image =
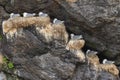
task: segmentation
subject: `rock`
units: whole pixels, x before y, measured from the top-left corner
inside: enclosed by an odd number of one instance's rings
[[[2,26],[2,22],[7,16],[8,18],[8,15],[6,11],[5,11],[3,7],[0,6],[0,33],[2,33],[2,29],[1,24]]]
[[[6,54],[10,56],[8,57],[12,56],[15,56],[20,54],[22,56],[26,55],[30,55],[33,56],[38,54],[39,55],[43,54],[47,52],[47,46],[43,45],[45,44],[43,43],[35,36],[30,32],[30,31],[27,30],[23,31],[23,33],[18,35],[18,37],[14,38],[16,37],[7,40],[8,43],[5,45],[3,45],[3,49],[6,53]],[[23,54],[26,53],[28,54]],[[40,47],[41,46],[43,47]]]
[[[8,0],[0,0],[0,6],[5,6],[8,2]]]
[[[17,74],[21,77],[26,78],[24,79],[35,80],[43,80],[41,79],[48,80],[61,80],[66,79],[64,80],[70,79],[68,78],[72,76],[74,71],[75,65],[74,65],[70,63],[66,63],[60,60],[60,58],[58,57],[53,56],[49,53],[48,53],[46,54],[45,54],[41,56],[36,56],[28,60],[27,61],[26,63],[17,69]],[[29,67],[30,66],[32,67]]]
[[[95,79],[96,80],[105,80],[110,79],[117,80],[117,77],[112,74],[108,73],[109,72],[99,71],[97,74],[97,69],[91,66],[90,68],[86,63],[87,62],[80,62],[79,59],[76,58],[75,54],[70,52],[65,49],[65,45],[59,43],[59,39],[58,41],[54,41],[54,39],[52,42],[48,43],[45,42],[43,37],[38,34],[37,34],[35,29],[30,27],[30,28],[23,29],[22,33],[17,32],[17,35],[13,37],[8,39],[4,39],[2,43],[2,48],[4,55],[6,55],[14,64],[14,73],[12,72],[10,73],[16,75],[26,80],[87,80],[87,79],[91,80]],[[110,76],[111,77],[104,77],[106,76]],[[79,67],[78,65],[79,63]],[[90,69],[90,73],[89,71]],[[103,76],[104,74],[105,76]],[[86,76],[83,76],[84,75]]]
[[[115,76],[113,75],[108,72],[104,71],[97,71],[91,66],[89,67],[85,65],[79,65],[77,69],[75,74],[74,75],[73,79],[71,80],[120,80]],[[84,68],[83,69],[83,67],[84,67]],[[84,76],[83,77],[83,75],[84,75]]]
[[[118,55],[116,62],[117,62],[119,57],[120,45],[119,46],[120,40],[119,33],[120,11],[119,7],[120,5],[118,0],[115,1],[111,0],[100,0],[102,1],[92,0],[87,1],[85,0],[53,0],[20,0],[22,1],[16,0],[1,0],[0,3],[0,12],[1,10],[0,16],[2,20],[2,16],[7,18],[9,17],[8,13],[12,13],[12,12],[21,14],[24,12],[37,13],[41,11],[47,12],[50,16],[51,18],[55,18],[56,17],[61,20],[65,20],[65,24],[69,33],[82,34],[84,38],[86,41],[86,45],[87,47],[95,49],[101,52],[102,55],[107,57],[108,58],[114,58]],[[15,36],[12,38],[8,39],[4,38],[1,45],[1,40],[0,43],[0,47],[2,51],[2,53],[6,56],[14,63],[16,71],[12,74],[18,75],[18,76],[23,78],[26,80],[79,80],[94,80],[92,79],[99,80],[108,80],[110,79],[117,80],[117,77],[107,72],[103,71],[102,71],[97,72],[92,66],[89,73],[89,67],[86,63],[82,63],[77,59],[76,59],[74,55],[65,49],[65,45],[61,44],[62,43],[52,41],[51,43],[46,43],[44,38],[39,34],[36,32],[34,28],[24,28],[22,33],[18,32],[17,37]],[[119,62],[116,64],[118,65],[120,64]]]
[[[39,12],[41,10],[46,9],[46,7],[47,7],[53,2],[50,0],[30,0],[32,1],[26,0],[20,0],[22,1],[16,0],[12,0],[8,2],[5,6],[5,8],[9,13],[13,12],[18,13],[29,12],[33,13],[34,12]]]
[[[86,45],[94,49],[96,49],[104,53],[102,55],[106,56],[108,58],[115,58],[115,56],[119,54],[119,48],[120,46],[118,44],[120,43],[119,38],[119,24],[120,20],[119,16],[120,12],[119,5],[120,7],[120,1],[116,0],[117,1],[107,0],[98,1],[94,0],[87,1],[79,0],[73,0],[75,1],[67,0],[63,1],[59,0],[34,0],[28,1],[24,0],[18,1],[20,0],[12,0],[10,1],[2,0],[0,1],[1,5],[4,5],[4,9],[6,12],[13,13],[11,12],[18,13],[29,12],[33,13],[33,12],[37,13],[41,11],[41,10],[50,14],[52,18],[57,17],[58,19],[65,20],[66,22],[66,23],[68,31],[69,31],[76,34],[83,34],[85,39],[87,42],[87,44]]]
[[[7,80],[6,75],[2,72],[0,72],[0,80]]]
[[[86,41],[87,40],[88,45],[87,43],[86,45],[88,46],[95,49],[102,51],[104,51],[103,55],[104,55],[109,58],[113,58],[117,55],[119,54],[120,48],[119,50],[120,44],[119,46],[120,40],[119,36],[120,36],[119,32],[120,30],[119,25],[120,27],[119,23],[120,15],[119,17],[120,9],[119,10],[120,3],[119,5],[120,1],[118,0],[114,1],[110,0],[100,0],[102,1],[92,0],[88,1],[78,0],[75,2],[69,2],[58,0],[53,0],[56,1],[60,6],[64,7],[61,9],[67,12],[62,14],[66,15],[64,17],[67,15],[69,18],[67,17],[68,21],[69,27],[67,27],[69,31],[78,34],[83,34]],[[61,18],[65,19],[63,18],[61,15]],[[71,27],[69,26],[72,25]],[[59,15],[58,16],[60,17]]]
[[[0,6],[0,12],[1,10],[0,16],[0,20],[3,21],[1,20],[5,18],[3,17],[8,17],[8,13],[4,10],[4,8]],[[1,23],[3,22],[0,22]],[[0,24],[0,25],[1,25],[2,24]]]
[[[61,80],[65,79],[66,80],[70,78],[73,75],[75,67],[75,64],[74,64],[70,62],[64,62],[64,60],[61,60],[63,59],[59,57],[67,52],[63,46],[62,47],[62,43],[60,47],[60,43],[58,44],[53,43],[55,42],[47,43],[45,42],[43,37],[37,34],[34,28],[26,28],[28,29],[23,29],[22,33],[17,32],[16,36],[13,37],[6,40],[2,46],[3,46],[2,49],[6,56],[14,63],[15,67],[15,73],[11,73],[17,75],[20,77],[24,78],[26,80],[38,80],[42,79],[47,80]],[[62,50],[59,50],[60,49]]]

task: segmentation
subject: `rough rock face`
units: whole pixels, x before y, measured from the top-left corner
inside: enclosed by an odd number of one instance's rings
[[[75,24],[79,25],[76,30],[73,26],[70,30],[71,31],[77,33],[77,34],[82,33],[85,37],[86,40],[88,40],[88,44],[87,45],[91,47],[95,48],[101,51],[104,51],[104,54],[107,56],[112,57],[110,58],[114,57],[119,54],[120,48],[119,50],[120,44],[119,46],[120,41],[118,40],[120,40],[119,36],[120,36],[119,20],[120,12],[120,1],[118,0],[100,0],[102,1],[95,0],[91,0],[87,1],[83,0],[77,0],[76,2],[72,3],[68,1],[54,0],[63,7],[64,7],[65,11],[69,12],[67,14],[71,16],[71,18],[75,19]],[[83,32],[80,32],[81,31]],[[90,37],[92,38],[89,38]]]
[[[26,80],[119,80],[118,76],[113,75],[106,71],[98,71],[97,68],[96,68],[92,66],[87,66],[89,65],[85,62],[79,61],[79,60],[75,55],[75,54],[68,51],[65,48],[66,45],[61,43],[62,42],[58,40],[54,40],[50,42],[46,42],[45,38],[39,33],[37,33],[37,31],[34,26],[30,27],[29,25],[29,28],[24,28],[22,32],[18,30],[16,36],[14,36],[10,38],[6,39],[5,37],[2,41],[2,52],[5,55],[14,63],[15,69],[14,73],[12,72],[10,73],[16,75]],[[106,77],[109,76],[111,77]]]
[[[65,22],[68,31],[77,34],[83,34],[84,37],[87,42],[86,45],[91,48],[96,49],[102,52],[105,57],[110,58],[116,58],[116,62],[119,66],[120,62],[119,55],[120,48],[119,42],[120,44],[120,33],[119,29],[120,25],[119,26],[120,18],[120,1],[118,0],[87,0],[30,0],[32,1],[26,0],[0,0],[0,23],[4,19],[9,16],[8,14],[13,12],[15,13],[19,13],[22,15],[23,12],[29,12],[34,13],[32,12],[38,13],[39,11],[43,11],[48,13],[53,18],[57,17],[59,19],[67,21]],[[78,61],[75,57],[62,46],[57,47],[53,44],[57,44],[54,42],[49,44],[44,42],[44,40],[39,34],[33,33],[36,31],[33,29],[28,29],[30,30],[25,30],[24,29],[23,34],[21,34],[17,36],[19,37],[8,40],[4,39],[1,45],[1,40],[0,42],[0,48],[2,48],[3,53],[9,57],[9,59],[13,61],[15,65],[16,70],[16,74],[21,77],[25,78],[25,80],[57,80],[55,79],[62,80],[72,80],[70,79],[77,80],[86,80],[89,78],[92,80],[91,74],[92,75],[97,72],[95,71],[90,70],[91,73],[87,73],[89,72],[85,69],[88,68],[87,64],[83,64],[77,65]],[[101,71],[97,74],[93,76],[98,76],[93,78],[96,80],[117,80],[116,77],[109,73],[107,72]],[[85,75],[87,76],[85,77],[80,75]],[[87,66],[83,68],[82,66]],[[107,76],[112,76],[110,77],[105,77]],[[80,72],[83,71],[83,73]]]
[[[10,39],[6,41],[4,41],[4,45],[2,45],[3,47],[2,46],[3,51],[9,58],[14,63],[15,67],[15,72],[14,74],[18,75],[18,76],[23,78],[26,80],[89,80],[87,79],[92,80],[119,80],[115,76],[107,72],[101,71],[97,72],[96,69],[93,68],[95,67],[89,66],[85,63],[78,62],[77,58],[75,58],[74,54],[66,50],[65,47],[61,46],[62,45],[56,46],[55,47],[55,43],[47,44],[46,43],[41,41],[40,38],[41,37],[35,36],[37,35],[31,32],[35,32],[34,29],[28,30],[28,29],[23,31],[22,36],[19,36],[20,34],[12,39]],[[44,40],[42,37],[41,38]],[[107,77],[108,76],[110,77]]]
[[[66,80],[70,78],[73,74],[74,73],[75,65],[72,63],[65,62],[59,57],[63,54],[66,55],[64,54],[68,51],[66,50],[65,49],[65,45],[63,45],[58,42],[57,43],[52,42],[48,44],[41,34],[37,32],[37,30],[32,26],[31,28],[23,29],[22,34],[19,30],[16,35],[16,36],[11,37],[13,38],[5,39],[7,41],[3,41],[2,48],[3,53],[6,53],[3,55],[6,55],[14,64],[16,69],[14,74],[18,75],[20,77],[24,78],[26,80],[64,80],[64,79]],[[59,50],[60,49],[62,50]]]
[[[52,1],[50,0],[30,0],[32,1],[26,0],[20,0],[22,1],[16,0],[12,0],[10,1],[5,5],[5,9],[9,12],[20,12],[18,13],[26,11],[29,12],[35,12],[41,10],[39,9],[44,9],[49,6],[49,3],[50,5]]]
[[[32,1],[26,0],[20,0],[22,1],[16,0],[1,0],[0,3],[1,6],[5,8],[4,9],[6,12],[11,13],[11,12],[18,13],[29,12],[33,13],[34,12],[38,13],[39,11],[43,11],[49,13],[53,18],[56,17],[62,20],[65,20],[66,22],[67,27],[68,31],[78,34],[83,34],[86,40],[87,40],[87,44],[86,45],[92,48],[102,51],[104,56],[108,57],[109,58],[114,58],[119,54],[120,48],[119,50],[120,44],[119,46],[120,41],[119,36],[119,27],[120,17],[119,19],[120,13],[120,3],[119,5],[120,1],[118,0],[100,0],[102,1],[95,0],[91,0],[87,1],[83,0],[30,0]],[[0,10],[4,10],[3,9],[0,9]]]
[[[4,9],[4,8],[0,6],[0,26],[1,26],[3,19],[8,16],[8,15]],[[2,31],[2,27],[0,27],[0,34]]]
[[[104,71],[100,71],[100,72],[95,70],[94,68],[89,68],[88,66],[84,65],[79,65],[77,69],[75,74],[74,75],[72,80],[120,80],[118,78],[114,76],[109,73]],[[83,69],[83,67],[84,67],[84,68]],[[85,78],[85,76],[86,76],[86,77]]]

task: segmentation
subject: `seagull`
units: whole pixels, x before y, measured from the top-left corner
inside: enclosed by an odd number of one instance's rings
[[[47,17],[48,15],[48,14],[41,12],[40,11],[38,15],[40,16]]]
[[[59,20],[56,18],[54,18],[53,23],[56,24],[61,24],[65,22],[60,20]]]
[[[87,56],[89,54],[95,54],[95,55],[99,53],[96,51],[92,51],[88,49],[86,52]]]
[[[84,37],[82,35],[78,35],[70,34],[71,35],[71,39],[76,40],[82,39]]]
[[[25,12],[23,13],[23,17],[32,17],[36,15],[35,13],[31,13],[33,14]]]
[[[16,14],[12,13],[10,14],[10,18],[19,17],[20,17],[20,14]]]
[[[92,51],[88,49],[86,52],[86,57],[88,66],[90,63],[89,59],[90,57],[93,58],[90,56],[94,56],[96,60],[97,59],[99,58],[95,55],[99,53],[96,51]]]
[[[106,59],[104,59],[103,62],[103,64],[112,64],[116,62],[114,61],[109,61]]]

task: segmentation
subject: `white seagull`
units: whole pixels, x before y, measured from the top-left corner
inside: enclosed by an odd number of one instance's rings
[[[38,15],[40,16],[47,17],[48,15],[48,14],[41,12],[40,11]]]
[[[109,61],[106,59],[104,59],[103,62],[103,64],[112,64],[116,62],[114,61]]]
[[[88,49],[86,52],[86,56],[88,54],[95,54],[95,55],[99,53],[96,51],[92,51]]]
[[[33,17],[37,14],[34,13],[30,13],[24,12],[23,15],[23,17]]]
[[[20,14],[16,14],[12,13],[10,14],[10,18],[19,17],[20,17]]]
[[[83,36],[82,35],[78,35],[70,34],[71,38],[71,39],[76,40],[83,39]]]
[[[65,22],[60,20],[59,20],[56,18],[54,18],[53,23],[56,24],[61,24]]]

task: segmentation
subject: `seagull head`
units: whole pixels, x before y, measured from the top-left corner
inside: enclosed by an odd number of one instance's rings
[[[14,14],[15,13],[11,13],[10,16],[13,16]]]
[[[103,64],[105,64],[107,60],[108,59],[104,59],[103,62]]]
[[[54,18],[53,23],[57,23],[55,22],[59,19],[55,18]]]
[[[71,35],[70,33],[71,38],[72,40],[74,36],[73,32]]]
[[[39,12],[39,15],[45,14],[43,12]]]
[[[88,49],[86,52],[86,54],[89,54],[90,51],[92,51]]]
[[[83,36],[81,35],[78,37],[81,39],[83,39]]]

